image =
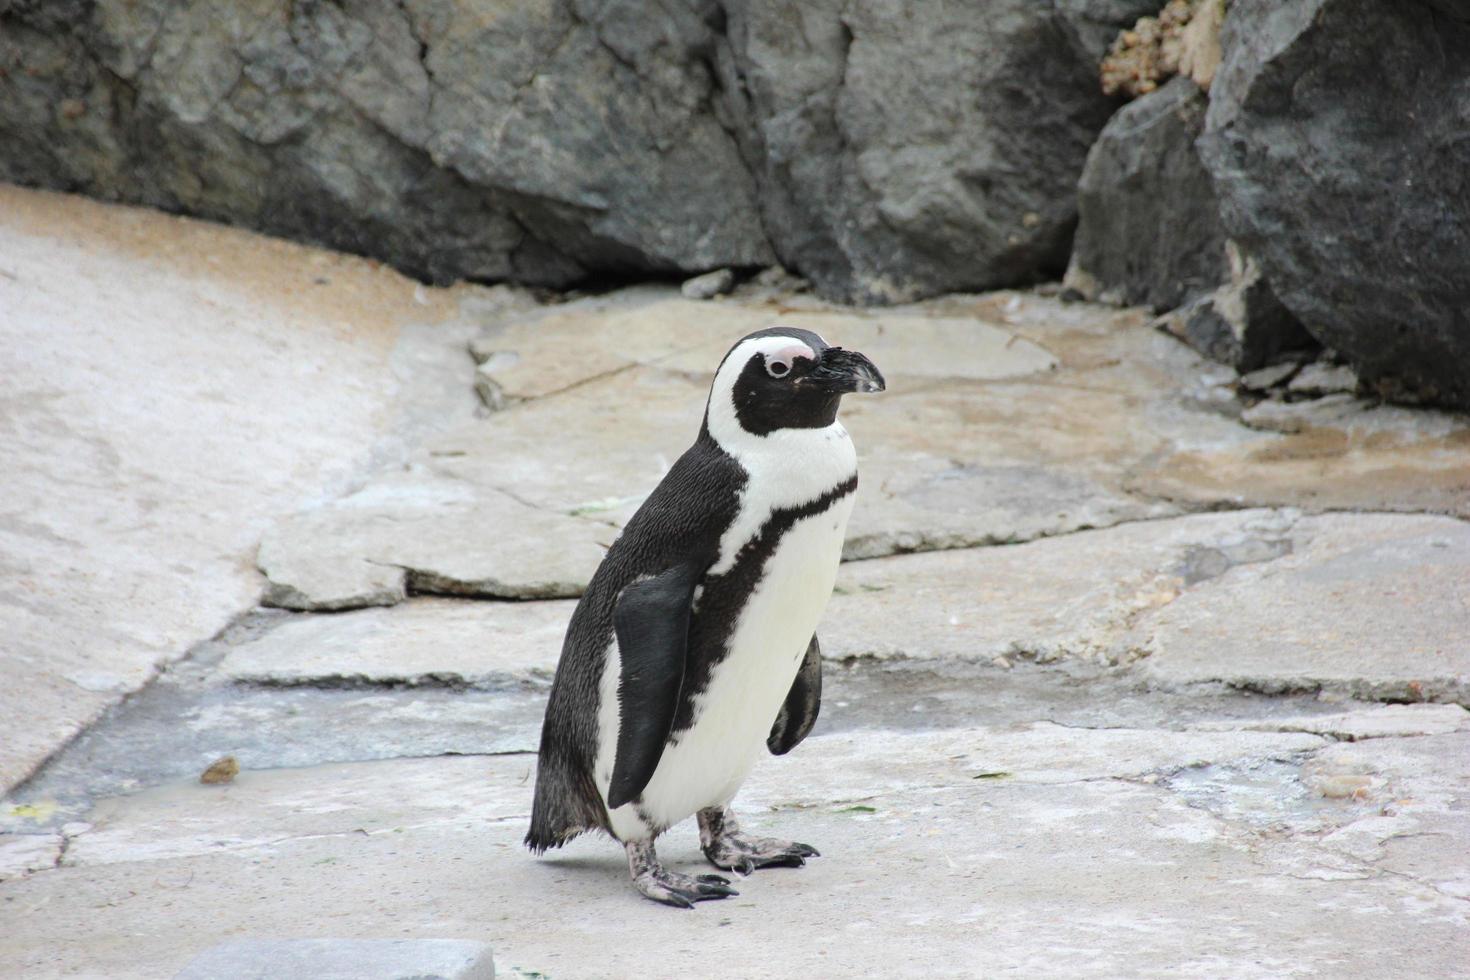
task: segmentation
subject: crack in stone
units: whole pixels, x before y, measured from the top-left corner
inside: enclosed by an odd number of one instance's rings
[[[370,674],[358,672],[345,672],[306,676],[250,675],[239,677],[235,683],[258,689],[279,690],[304,689],[326,691],[396,691],[437,690],[460,692],[501,693],[542,693],[549,689],[553,676],[553,672],[540,668],[528,668],[524,675],[509,674],[474,680],[456,671],[427,671],[411,674]],[[308,615],[330,615],[309,612]]]

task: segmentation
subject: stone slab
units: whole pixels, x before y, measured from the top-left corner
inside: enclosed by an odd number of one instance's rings
[[[1295,512],[1260,510],[1190,516],[1127,524],[1011,546],[937,552],[845,563],[819,632],[825,654],[832,658],[863,657],[990,661],[1096,659],[1115,664],[1138,656],[1130,631],[1136,620],[1239,563],[1269,561],[1291,550]]]
[[[1149,655],[1142,668],[1155,683],[1176,684],[1216,681],[1263,691],[1325,690],[1365,699],[1470,702],[1470,543],[1470,523],[1439,516],[1336,514],[1303,519],[1293,531],[1293,552],[1273,562],[1238,566],[1204,587],[1183,594],[1139,623],[1141,649]]]
[[[1470,868],[1467,864],[1465,841],[1470,840],[1470,811],[1465,807],[1466,787],[1470,782],[1470,735],[1462,730],[1456,734],[1336,744],[1319,753],[1307,777],[1318,785],[1351,780],[1352,791],[1379,805],[1358,819],[1335,829],[1322,840],[1324,845],[1354,859],[1369,862],[1391,874],[1401,874],[1431,883],[1439,892],[1470,901]]]
[[[1201,723],[1195,726],[1200,730],[1242,730],[1314,733],[1345,741],[1425,735],[1450,734],[1470,727],[1470,711],[1457,704],[1384,704],[1337,713]]]
[[[1173,685],[1218,682],[1264,692],[1319,691],[1369,700],[1464,702],[1470,693],[1470,524],[1448,517],[1384,514],[1301,515],[1294,511],[1257,510],[1184,517],[1124,525],[1004,548],[967,549],[845,564],[819,633],[826,656],[1011,661],[1082,657],[1113,663],[1134,661],[1152,684]]]
[[[495,974],[490,946],[484,943],[466,940],[430,939],[400,940],[328,939],[238,939],[221,943],[198,955],[173,980],[364,980],[493,980]]]
[[[575,602],[463,602],[419,598],[390,609],[361,610],[330,616],[305,616],[285,622],[261,636],[233,647],[220,664],[220,671],[231,680],[276,685],[337,685],[361,683],[419,686],[425,684],[488,687],[522,684],[549,685]]]
[[[362,472],[401,455],[405,444],[473,412],[465,328],[480,329],[462,303],[487,292],[476,287],[430,291],[373,263],[152,212],[0,186],[0,419],[1,576],[3,580],[0,710],[0,790],[13,785],[105,708],[254,604],[263,584],[248,559],[270,520],[345,491]],[[402,409],[409,402],[435,409],[428,417]]]
[[[397,758],[534,753],[539,743],[546,698],[544,689],[387,688],[260,687],[226,682],[197,691],[171,684],[167,675],[111,712],[107,722],[81,734],[22,787],[0,799],[0,833],[33,834],[59,831],[84,817],[97,799],[132,793],[168,782],[196,780],[210,763],[228,753],[245,772]]]
[[[1320,840],[1372,818],[1386,801],[1320,796],[1310,801],[1311,821],[1257,824],[1249,811],[1299,791],[1305,770],[1328,753],[1369,748],[1376,777],[1421,802],[1420,828],[1470,791],[1460,767],[1441,765],[1463,735],[1333,745],[1308,734],[1190,733],[1165,743],[1146,730],[1111,732],[1032,724],[1021,729],[938,733],[897,740],[888,732],[813,738],[787,757],[762,761],[736,804],[751,830],[811,841],[824,855],[797,871],[767,871],[736,882],[741,896],[683,913],[653,907],[631,891],[621,850],[606,840],[586,837],[538,861],[520,848],[530,794],[529,759],[424,759],[242,775],[234,787],[169,786],[98,807],[96,830],[75,840],[61,868],[3,884],[10,927],[0,934],[0,965],[42,979],[70,972],[129,978],[170,974],[224,934],[433,938],[493,933],[499,969],[511,975],[619,977],[659,970],[724,978],[868,975],[915,977],[983,975],[1273,977],[1285,970],[1374,976],[1454,974],[1470,913],[1453,890],[1467,863],[1463,851],[1426,875],[1404,834],[1387,839],[1381,857]],[[1237,784],[1229,807],[1170,782],[1178,764],[1220,772]],[[662,860],[679,871],[704,869],[691,828],[680,825],[659,842]],[[261,892],[262,875],[290,886]],[[166,908],[170,929],[147,927]]]
[[[62,835],[55,833],[28,833],[22,834],[0,833],[0,882],[28,875],[34,872],[54,867],[61,857],[63,841]]]
[[[1258,437],[1231,445],[1186,447],[1137,472],[1128,487],[1134,491],[1167,498],[1186,506],[1250,503],[1318,510],[1370,510],[1439,513],[1470,518],[1470,416],[1381,405],[1342,393],[1302,402],[1264,401],[1244,411],[1241,420],[1261,433]]]
[[[243,770],[230,785],[207,786],[188,779],[122,797],[103,800],[90,812],[94,829],[69,846],[67,860],[78,866],[216,853],[254,851],[292,837],[325,835],[394,836],[413,828],[443,825],[481,826],[518,819],[527,806],[534,754],[495,756],[448,756],[438,759],[400,759],[312,766],[301,769]],[[260,820],[240,821],[238,813],[257,812]]]
[[[1297,432],[1265,431],[1246,410],[1247,432],[1239,429],[1242,407],[1233,395],[1234,373],[1218,374],[1161,334],[1151,346],[1132,328],[1137,314],[1115,314],[1111,320],[1086,304],[1063,304],[1051,298],[1003,291],[976,297],[953,296],[925,304],[933,313],[979,315],[1051,350],[1061,362],[1052,385],[1085,383],[1090,387],[1132,393],[1137,414],[1123,424],[1165,436],[1152,453],[1133,464],[1123,490],[1184,508],[1235,506],[1293,506],[1315,511],[1337,509],[1430,512],[1470,516],[1470,418],[1458,414],[1380,406],[1337,395],[1353,407],[1320,413],[1309,401],[1289,410],[1315,415]]]
[[[258,554],[258,565],[271,581],[265,597],[267,604],[294,609],[335,610],[397,603],[413,592],[501,598],[551,598],[579,595],[617,532],[610,524],[528,505],[510,493],[435,475],[396,472],[383,477],[354,494],[278,522],[264,536]]]

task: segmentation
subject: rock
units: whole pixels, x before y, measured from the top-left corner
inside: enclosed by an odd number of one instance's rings
[[[1463,702],[1470,698],[1470,648],[1452,638],[1470,635],[1470,607],[1463,602],[1470,577],[1470,528],[1462,521],[1430,516],[1328,515],[1302,520],[1293,533],[1293,552],[1275,561],[1241,567],[1205,587],[1188,591],[1140,622],[1146,674],[1160,684],[1214,681],[1264,692],[1319,690],[1376,700]]]
[[[1261,368],[1245,373],[1239,378],[1238,383],[1243,390],[1255,393],[1265,392],[1285,382],[1301,369],[1301,365],[1294,361],[1286,361]]]
[[[238,774],[240,769],[239,764],[235,757],[227,755],[218,759],[205,769],[198,780],[203,784],[210,785],[231,783]]]
[[[295,4],[281,0],[215,14],[171,0],[100,0],[88,16],[70,17],[54,8],[7,5],[0,51],[0,177],[154,205],[375,255],[428,280],[503,279],[560,287],[594,275],[656,275],[771,264],[778,256],[829,296],[881,303],[1054,275],[1063,266],[1075,212],[1067,192],[1111,106],[1096,84],[1095,67],[1111,36],[1157,0],[1075,0],[1043,7],[1015,0],[981,18],[959,8],[916,20],[895,0],[809,4],[778,0],[658,8],[562,0],[477,11],[420,0],[399,6]]]
[[[1448,734],[1470,727],[1470,712],[1456,704],[1390,704],[1361,707],[1344,713],[1198,724],[1194,727],[1200,730],[1244,730],[1315,733],[1340,740],[1353,741],[1363,739]]]
[[[408,685],[432,684],[502,688],[508,685],[548,685],[555,668],[574,602],[457,602],[419,598],[396,607],[294,619],[231,649],[219,668],[233,681],[277,685],[351,686],[357,684]]]
[[[1262,367],[1285,352],[1315,347],[1311,336],[1276,297],[1254,260],[1242,252],[1237,243],[1227,240],[1226,249],[1230,271],[1229,280],[1212,293],[1196,300],[1162,320],[1164,328],[1209,358],[1246,372]]]
[[[1301,401],[1263,401],[1242,411],[1241,420],[1254,428],[1290,434],[1300,433],[1322,435],[1329,429],[1337,434],[1331,440],[1345,442],[1344,449],[1359,450],[1371,441],[1386,449],[1393,444],[1424,439],[1446,450],[1470,440],[1470,423],[1463,415],[1394,406],[1340,392]],[[1430,507],[1424,509],[1460,512],[1455,507]]]
[[[1224,59],[1212,95],[1200,153],[1213,178],[1226,230],[1257,260],[1276,295],[1319,341],[1346,356],[1364,383],[1386,396],[1465,408],[1470,401],[1470,283],[1462,258],[1470,252],[1470,146],[1460,136],[1466,126],[1461,94],[1470,86],[1470,10],[1463,4],[1382,4],[1364,0],[1240,0],[1230,5],[1223,32]]]
[[[1358,378],[1350,367],[1318,361],[1307,365],[1292,379],[1287,389],[1290,394],[1312,397],[1334,394],[1354,394],[1358,388]]]
[[[96,804],[97,828],[74,841],[65,858],[68,867],[98,869],[108,865],[207,857],[224,851],[239,860],[270,853],[278,844],[352,835],[369,851],[374,840],[402,840],[404,832],[473,832],[498,842],[497,828],[513,821],[518,835],[524,832],[524,775],[535,760],[530,755],[399,759],[246,773],[226,794],[209,792],[190,782],[168,784]],[[1326,746],[1325,738],[1307,733],[1217,732],[1074,728],[1039,722],[998,728],[972,728],[909,733],[899,739],[884,731],[859,731],[809,738],[802,757],[762,759],[741,795],[741,810],[793,816],[808,808],[833,813],[856,801],[875,800],[888,809],[887,798],[943,786],[981,803],[987,785],[1012,791],[1092,781],[1130,780],[1181,767],[1240,764],[1288,759]],[[516,854],[517,861],[535,867],[534,859]],[[617,846],[597,838],[600,849]]]
[[[1173,686],[1214,681],[1266,693],[1322,691],[1369,699],[1458,702],[1470,691],[1470,654],[1453,640],[1470,629],[1470,615],[1459,600],[1470,577],[1470,532],[1463,522],[1443,517],[1378,515],[1298,516],[1290,512],[1248,511],[1127,524],[1004,548],[956,550],[845,564],[819,634],[829,658],[865,657],[983,661],[1089,659],[1118,664],[1139,660],[1139,670],[1155,683]]]
[[[862,303],[895,303],[958,289],[974,289],[1057,275],[1064,268],[1076,212],[1072,191],[1089,147],[1114,105],[1097,87],[1096,66],[1116,30],[1156,7],[1157,0],[1078,0],[1042,5],[1016,0],[989,5],[982,17],[962,5],[917,12],[898,0],[801,3],[741,0],[725,5],[728,44],[716,49],[721,87],[760,190],[762,218],[781,262],[811,279],[822,295]]]
[[[1122,108],[1110,119],[1091,148],[1078,187],[1079,222],[1065,284],[1090,298],[1166,311],[1213,290],[1230,276],[1223,232],[1208,174],[1197,157],[1193,142],[1203,129],[1206,101],[1198,86],[1182,76]]]
[[[631,6],[599,9],[566,1],[475,13],[420,0],[400,6],[295,4],[281,0],[216,13],[159,0],[137,7],[122,0],[103,0],[90,16],[70,18],[50,10],[6,7],[0,62],[11,68],[0,82],[0,175],[12,181],[69,188],[227,221],[379,257],[428,280],[505,279],[555,286],[578,280],[590,271],[642,273],[769,263],[773,255],[758,221],[754,182],[711,106],[715,84],[702,52],[713,44],[710,29],[692,7],[655,12]],[[82,93],[90,110],[76,119],[52,111],[58,93]]]
[[[1131,523],[1007,547],[954,550],[845,564],[819,633],[826,657],[893,657],[974,661],[1092,659],[1113,663],[1130,661],[1140,653],[1132,644],[1131,625],[1154,609],[1239,564],[1272,561],[1291,551],[1294,515],[1266,510]]]
[[[64,837],[58,834],[18,833],[0,833],[0,882],[26,876],[35,872],[55,867],[61,856]]]
[[[200,769],[226,751],[242,762],[242,772],[227,788],[227,797],[263,771],[401,758],[459,755],[484,756],[536,752],[546,706],[547,670],[528,660],[514,675],[489,669],[467,674],[477,687],[456,676],[413,675],[413,687],[394,682],[407,671],[383,669],[381,683],[365,675],[291,675],[283,664],[262,664],[262,671],[237,681],[229,674],[229,662],[203,688],[171,672],[131,699],[56,755],[30,780],[0,802],[0,834],[57,831],[74,838],[97,800],[167,783],[196,786]],[[278,684],[263,675],[271,665],[280,672]],[[471,657],[451,651],[445,659],[466,663]],[[206,795],[222,790],[197,789]],[[365,657],[361,669],[372,670]]]
[[[479,287],[427,290],[382,266],[220,227],[63,196],[0,186],[0,347],[6,381],[0,399],[0,493],[8,517],[0,518],[0,562],[11,602],[0,602],[0,793],[19,782],[108,707],[255,605],[262,585],[249,560],[262,529],[276,518],[341,493],[376,466],[402,457],[404,443],[472,415],[471,365],[462,353]],[[14,7],[0,15],[0,49],[33,37],[12,32]],[[41,84],[14,71],[0,86]],[[19,108],[0,95],[0,117]]]
[[[329,610],[398,603],[410,592],[498,598],[555,598],[579,595],[617,532],[606,523],[528,505],[502,491],[436,475],[409,472],[388,474],[354,494],[279,522],[264,535],[257,563],[270,581],[265,603],[283,608]],[[515,529],[510,533],[486,533],[494,528]]]
[[[694,300],[706,300],[729,292],[734,287],[735,279],[733,271],[727,268],[707,273],[687,280],[681,286],[680,291],[684,298]]]
[[[1248,372],[1262,366],[1284,351],[1314,346],[1311,338],[1274,296],[1253,259],[1226,237],[1209,173],[1194,146],[1203,130],[1207,103],[1197,84],[1179,76],[1116,112],[1091,149],[1078,186],[1079,224],[1065,284],[1083,297],[1112,303],[1146,305],[1159,312],[1184,307],[1162,321],[1163,327],[1212,359]]]
[[[1136,491],[1161,495],[1180,503],[1215,504],[1222,500],[1302,507],[1311,510],[1341,509],[1439,513],[1470,517],[1470,495],[1466,494],[1464,455],[1470,443],[1470,421],[1462,415],[1388,406],[1342,394],[1296,402],[1264,400],[1241,411],[1240,421],[1262,432],[1262,438],[1230,445],[1186,447],[1140,473],[1129,486]]]
[[[233,939],[208,948],[176,974],[173,980],[218,980],[227,976],[233,980],[486,980],[493,980],[495,973],[490,947],[482,942],[444,939]]]
[[[1470,896],[1470,868],[1465,867],[1463,842],[1470,834],[1470,817],[1456,801],[1462,800],[1470,777],[1466,761],[1470,756],[1470,733],[1461,732],[1410,738],[1388,738],[1331,745],[1315,756],[1308,779],[1338,776],[1367,778],[1369,799],[1377,804],[1361,819],[1337,829],[1322,839],[1323,846],[1366,862],[1390,874],[1407,875],[1432,885],[1437,892],[1462,900]]]

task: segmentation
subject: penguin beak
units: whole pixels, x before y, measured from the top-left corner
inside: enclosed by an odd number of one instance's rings
[[[885,390],[887,384],[878,368],[863,354],[836,347],[828,347],[822,351],[817,365],[808,376],[811,381],[826,390],[838,394],[854,392],[877,392]]]

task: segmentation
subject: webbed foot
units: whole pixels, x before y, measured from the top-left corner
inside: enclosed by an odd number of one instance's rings
[[[634,886],[645,896],[657,902],[679,908],[692,908],[695,902],[723,898],[738,895],[725,877],[711,874],[692,876],[664,870],[658,860],[652,841],[625,843]]]
[[[747,875],[759,868],[776,867],[799,867],[804,865],[807,858],[820,856],[818,850],[807,844],[774,838],[753,837],[740,832],[731,812],[726,807],[713,807],[699,812],[698,818],[702,848],[706,856],[716,867]]]

